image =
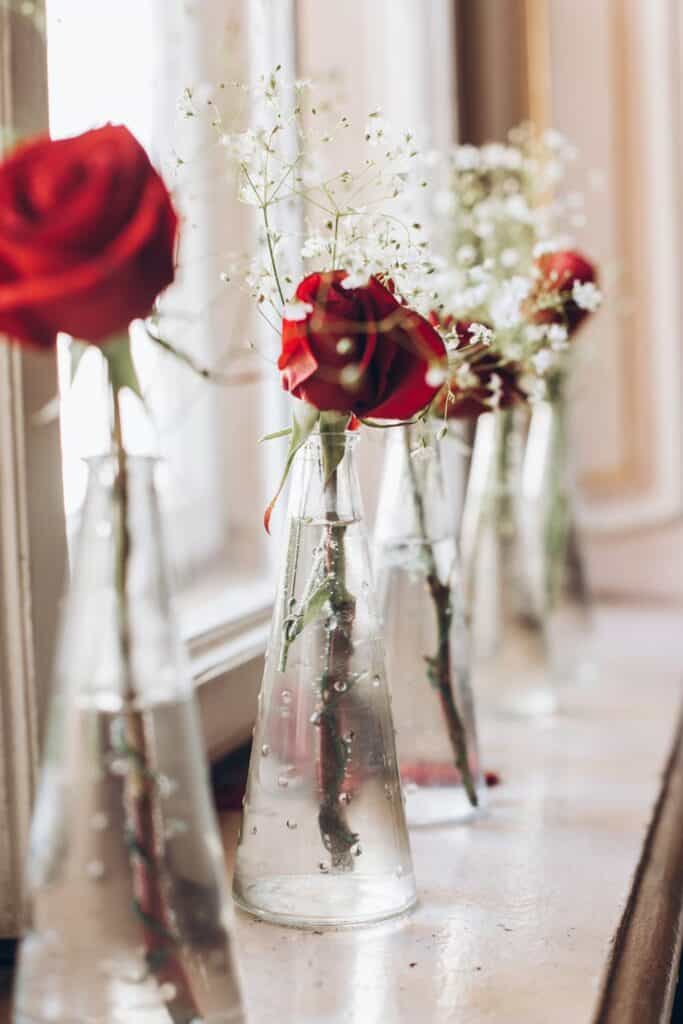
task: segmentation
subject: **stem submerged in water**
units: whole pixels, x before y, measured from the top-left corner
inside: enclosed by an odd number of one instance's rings
[[[164,1000],[171,1021],[175,1024],[190,1024],[201,1017],[187,974],[177,954],[178,941],[162,888],[163,866],[163,838],[158,829],[158,783],[149,754],[143,713],[139,708],[139,699],[132,671],[130,618],[127,592],[130,551],[128,473],[126,452],[123,443],[119,391],[114,388],[114,426],[113,433],[116,461],[114,491],[116,514],[116,585],[120,662],[123,675],[123,755],[127,762],[124,796],[127,828],[127,842],[132,868],[134,910],[141,924],[146,963],[159,985],[165,987]]]
[[[478,806],[479,801],[469,762],[467,737],[465,727],[458,710],[453,689],[450,632],[453,619],[453,610],[450,586],[440,580],[433,547],[428,534],[423,496],[412,458],[409,429],[402,427],[412,495],[426,568],[426,580],[435,609],[437,626],[437,650],[435,656],[427,658],[429,678],[438,692],[457,768],[459,772],[468,798],[472,806]]]
[[[348,871],[353,869],[353,847],[358,854],[358,835],[350,829],[341,799],[351,739],[342,735],[340,719],[341,707],[352,685],[350,666],[353,647],[352,634],[355,615],[355,599],[346,586],[345,532],[346,524],[340,521],[338,511],[338,466],[343,454],[345,435],[327,431],[321,422],[322,471],[324,480],[326,519],[324,542],[324,565],[330,585],[329,592],[330,613],[327,621],[324,658],[325,666],[320,682],[320,789],[319,825],[323,843],[330,854],[332,871]]]

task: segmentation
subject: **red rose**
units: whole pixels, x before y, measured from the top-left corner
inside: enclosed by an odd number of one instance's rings
[[[532,319],[536,324],[561,323],[566,325],[570,333],[575,331],[588,314],[587,310],[580,308],[572,298],[572,291],[575,282],[584,283],[597,281],[596,267],[580,254],[574,251],[546,252],[535,260],[538,278],[538,285],[532,301],[535,305],[540,303],[541,307],[534,312]]]
[[[476,379],[476,383],[463,389],[453,377],[449,386],[444,386],[437,397],[433,410],[437,416],[459,419],[474,419],[483,413],[492,412],[492,397],[497,394],[497,408],[507,408],[524,399],[525,395],[518,383],[520,369],[516,364],[502,362],[500,356],[494,352],[478,352],[468,365],[468,370]],[[434,313],[429,316],[432,322],[440,323],[447,329],[455,328],[458,341],[456,352],[466,348],[472,340],[469,328],[475,321],[462,320],[457,322],[450,316],[439,318],[438,314]]]
[[[156,297],[173,279],[177,219],[165,186],[144,151],[126,127],[109,125],[66,140],[37,139],[18,148],[0,167],[0,330],[19,340],[45,347],[53,346],[60,330],[86,341],[101,342],[151,311]]]
[[[374,277],[363,287],[344,288],[345,270],[311,274],[300,283],[295,298],[309,307],[303,319],[283,319],[282,350],[278,365],[282,373],[283,388],[322,411],[354,412],[357,416],[390,419],[406,419],[423,409],[439,390],[440,384],[426,382],[427,371],[436,364],[445,365],[445,348],[437,332],[422,316],[401,304],[387,287]]]

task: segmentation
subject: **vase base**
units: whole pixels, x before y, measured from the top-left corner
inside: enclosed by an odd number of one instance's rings
[[[251,915],[274,924],[303,929],[341,929],[371,924],[404,914],[414,906],[417,898],[413,874],[399,874],[380,880],[375,876],[362,875],[350,872],[341,874],[301,875],[287,875],[264,878],[236,888],[233,894],[236,906]]]

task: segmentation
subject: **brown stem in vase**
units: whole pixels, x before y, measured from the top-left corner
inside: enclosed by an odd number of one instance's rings
[[[186,971],[178,956],[179,937],[175,933],[172,919],[162,889],[164,837],[159,827],[158,800],[158,783],[149,756],[143,711],[138,708],[139,698],[132,673],[130,620],[127,591],[130,545],[128,522],[129,501],[127,456],[123,443],[119,391],[114,391],[114,442],[116,458],[115,499],[118,510],[116,542],[116,579],[119,645],[124,682],[123,695],[124,755],[128,762],[124,794],[128,846],[132,870],[134,910],[141,923],[146,964],[160,986],[168,987],[163,998],[171,1021],[175,1024],[190,1024],[201,1017]]]
[[[403,428],[405,449],[412,494],[426,568],[426,580],[435,609],[437,626],[437,650],[435,655],[427,658],[429,680],[437,689],[455,760],[455,765],[460,774],[467,796],[472,806],[478,806],[479,801],[469,762],[467,737],[465,727],[458,710],[453,691],[452,664],[450,634],[453,618],[451,587],[440,579],[432,544],[428,535],[423,497],[412,458],[408,428]]]
[[[327,478],[326,465],[335,466],[325,484],[325,504],[326,518],[324,548],[325,570],[331,583],[329,599],[330,615],[326,623],[325,668],[320,681],[321,710],[318,723],[320,735],[320,789],[319,826],[324,846],[330,854],[332,871],[348,871],[353,869],[353,847],[358,854],[358,835],[350,829],[342,802],[343,786],[349,755],[349,740],[342,735],[340,710],[352,684],[350,665],[352,650],[352,633],[355,614],[355,600],[346,587],[345,524],[339,520],[337,505],[339,453],[334,451],[335,446],[346,444],[344,436],[326,432],[321,423],[321,437],[323,476]]]

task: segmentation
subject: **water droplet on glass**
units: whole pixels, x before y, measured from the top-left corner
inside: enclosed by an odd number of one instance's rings
[[[258,830],[257,829],[257,825],[256,827],[255,825],[251,827],[250,832],[252,835],[256,835]]]
[[[354,851],[354,855],[357,857],[361,856],[362,852],[362,848],[360,844],[357,844],[357,845]]]
[[[281,702],[286,705],[290,704],[292,700],[292,695],[291,691],[284,689],[280,693]]]
[[[298,825],[296,821],[292,819],[287,819],[286,823],[286,827],[291,830],[293,830],[297,829]]]
[[[95,812],[91,818],[91,828],[95,831],[103,831],[108,827],[109,821],[108,816],[103,812]]]
[[[386,799],[391,801],[393,798],[393,792],[392,788],[389,784],[385,784],[384,790]]]
[[[175,998],[177,991],[176,986],[169,982],[160,985],[159,994],[164,1002],[170,1002]]]
[[[311,715],[308,721],[315,726],[319,726],[322,718],[322,714],[319,710],[315,710]]]
[[[333,685],[334,690],[339,693],[344,693],[348,689],[348,685],[345,681],[341,680],[337,680]]]
[[[375,675],[372,680],[372,684],[374,688],[379,688],[381,684],[381,679],[379,675]]]
[[[287,788],[289,784],[289,780],[287,776],[283,773],[278,776],[277,781],[278,786],[282,788]]]
[[[87,874],[89,879],[93,881],[99,881],[104,877],[105,871],[104,863],[98,860],[88,862],[86,869]]]
[[[263,744],[261,748],[261,753],[263,757],[267,757],[268,756],[270,752],[270,748],[268,744]]]
[[[326,873],[329,871],[329,865],[325,862],[320,861],[322,862],[319,862],[318,867],[321,872]]]
[[[344,791],[339,794],[338,800],[341,804],[348,805],[351,801],[351,796],[349,792]]]

